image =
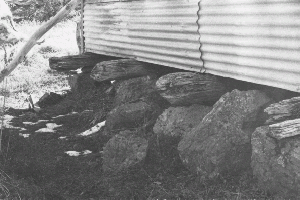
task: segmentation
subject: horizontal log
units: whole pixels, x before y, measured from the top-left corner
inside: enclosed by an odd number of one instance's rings
[[[300,135],[300,119],[296,119],[292,120],[289,120],[282,122],[270,125],[269,127],[270,129],[270,136],[280,140],[281,139],[298,135]]]
[[[118,60],[104,61],[97,64],[96,65],[91,72],[91,78],[98,82],[107,81],[126,79],[143,76],[152,74],[148,69],[146,63],[143,63],[138,61],[134,59],[122,59]]]
[[[116,59],[120,59],[119,58],[110,56],[94,54],[92,53],[84,53],[86,54],[57,57],[50,57],[49,60],[49,64],[50,68],[56,70],[60,71],[69,70],[75,70],[84,67],[93,67],[98,63],[102,61],[112,60]]]
[[[281,101],[277,103],[272,104],[265,109],[264,111],[268,114],[268,118],[266,122],[266,124],[270,124],[282,121],[295,119],[300,117],[300,97],[295,97],[293,98]]]
[[[216,76],[207,74],[201,74],[190,72],[176,72],[178,73],[173,73],[160,77],[158,81],[156,82],[156,86],[161,96],[167,100],[173,105],[182,106],[194,104],[208,103],[209,104],[215,103],[221,96],[227,92],[227,90],[223,83],[219,81],[219,80]]]

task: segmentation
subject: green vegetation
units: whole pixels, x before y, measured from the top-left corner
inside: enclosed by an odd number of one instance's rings
[[[10,4],[10,6],[13,12],[13,15],[19,20],[40,21],[46,21],[50,19],[52,17],[65,5],[70,1],[68,0],[32,0],[29,5],[25,5],[20,6],[15,4]],[[79,14],[80,6],[78,6],[75,11],[73,11],[69,14],[68,18],[71,18]]]

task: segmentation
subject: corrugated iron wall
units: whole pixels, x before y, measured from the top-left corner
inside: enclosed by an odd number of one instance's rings
[[[300,92],[300,0],[200,0],[173,0],[142,0],[138,1],[98,0],[85,0],[84,9],[84,23],[85,51],[102,54],[135,58],[142,61],[184,69],[198,71],[203,67],[203,61],[208,73],[286,89]],[[201,41],[201,54],[199,49]]]
[[[126,1],[119,2],[113,1],[107,2],[91,0],[86,0],[84,10],[84,23],[85,51],[90,52],[117,56],[130,57],[142,61],[190,70],[196,70],[203,64],[200,60],[199,39],[197,20],[198,0],[158,0]]]
[[[223,76],[228,76],[237,79],[286,89],[294,91],[300,92],[300,0],[202,0],[200,4],[199,19],[201,39],[201,50],[203,54],[204,65],[210,73]]]

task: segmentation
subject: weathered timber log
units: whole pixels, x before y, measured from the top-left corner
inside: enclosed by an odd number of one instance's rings
[[[50,57],[49,60],[49,65],[51,69],[54,69],[59,71],[62,70],[74,70],[78,69],[82,67],[87,67],[91,68],[95,66],[98,63],[102,61],[106,61],[115,59],[119,59],[116,57],[108,56],[95,54],[91,53],[84,53],[86,54],[57,57]]]
[[[190,72],[176,72],[178,73],[173,73],[160,77],[158,81],[156,82],[156,86],[161,96],[167,100],[173,105],[182,106],[196,104],[206,103],[211,104],[216,102],[221,96],[227,92],[226,88],[223,83],[219,81],[217,77],[212,75],[206,74],[201,74]]]
[[[138,61],[134,59],[122,59],[118,60],[114,60],[101,62],[96,65],[93,69],[91,73],[91,78],[98,82],[107,81],[126,79],[143,76],[153,74],[148,70],[147,69],[147,64]]]
[[[264,110],[268,115],[268,119],[266,122],[266,124],[270,124],[282,121],[296,119],[296,118],[300,118],[300,97],[295,97],[293,98],[281,101],[277,103],[272,104],[269,106]]]
[[[270,133],[269,133],[271,137],[273,137],[279,140],[284,138],[300,135],[300,119],[296,119],[292,120],[289,120],[275,124],[269,125]]]

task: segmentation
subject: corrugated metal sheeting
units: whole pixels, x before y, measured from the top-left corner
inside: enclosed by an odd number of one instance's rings
[[[286,89],[294,91],[300,92],[300,0],[202,0],[200,4],[200,9],[199,13],[200,17],[199,23],[200,27],[199,31],[201,35],[200,41],[202,45],[201,50],[203,54],[204,65],[210,73],[223,76],[228,76],[237,79]]]
[[[90,0],[86,0],[84,8],[84,25],[85,48],[87,52],[135,58],[142,61],[190,70],[192,69],[196,70],[203,64],[200,60],[199,41],[198,27],[197,22],[198,0],[159,0],[127,1],[118,2],[114,1],[104,3],[100,1]]]
[[[173,0],[141,0],[137,1],[97,0],[85,0],[84,11],[84,23],[85,51],[102,54],[135,58],[142,61],[184,69],[198,71],[204,66],[208,73],[286,89],[300,92],[300,0],[200,0]],[[201,54],[199,49],[201,41]]]

